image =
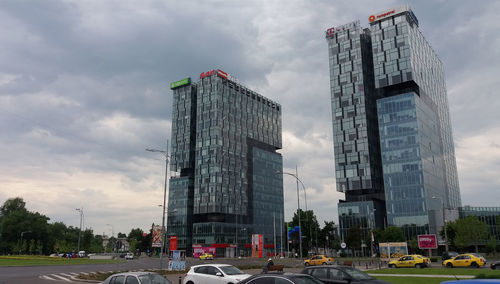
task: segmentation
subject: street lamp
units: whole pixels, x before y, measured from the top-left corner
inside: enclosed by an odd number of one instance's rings
[[[25,232],[21,232],[21,239],[19,251],[19,256],[21,253],[23,242],[23,235],[26,233],[31,233],[31,231],[23,231]]]
[[[150,152],[161,153],[165,158],[165,177],[164,188],[163,203],[162,222],[162,239],[165,235],[165,219],[166,197],[167,188],[168,170],[169,157],[168,153],[168,139],[167,142],[167,151],[154,149],[147,148],[146,151]],[[162,270],[163,260],[163,254],[165,241],[163,238],[161,246],[160,261],[160,270]]]
[[[296,174],[285,172],[279,171],[275,172],[278,174],[289,175],[295,178],[296,179],[297,199],[298,207],[297,211],[299,226],[299,242],[300,258],[302,259],[302,236],[301,220],[300,207],[299,188],[299,182],[300,182],[304,190],[304,194],[305,192],[305,187],[302,181],[298,178],[297,173],[297,167],[296,169]]]
[[[442,206],[442,216],[444,229],[445,237],[445,250],[447,254],[448,252],[448,241],[447,230],[447,226],[445,216],[445,208],[444,201],[441,197],[435,196],[430,197],[433,199],[437,199],[441,200]]]
[[[81,208],[76,208],[75,210],[80,212],[80,229],[79,231],[77,251],[78,253],[80,250],[80,243],[82,227],[83,213],[83,207]]]

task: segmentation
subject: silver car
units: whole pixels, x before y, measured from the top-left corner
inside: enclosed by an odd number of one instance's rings
[[[102,284],[173,284],[169,280],[162,276],[156,273],[148,272],[127,272],[121,273],[114,274],[108,277]]]

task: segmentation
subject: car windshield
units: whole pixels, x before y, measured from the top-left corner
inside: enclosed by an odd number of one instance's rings
[[[345,268],[344,271],[353,278],[357,280],[367,280],[372,279],[374,278],[365,273],[359,270],[352,268]]]
[[[304,275],[305,276],[295,276],[292,281],[297,284],[323,284],[323,282],[313,277]]]
[[[230,275],[236,275],[245,274],[242,271],[237,268],[233,266],[222,266],[220,267],[219,267],[225,274]]]
[[[160,275],[156,274],[148,274],[146,275],[141,275],[137,277],[140,279],[141,284],[172,284],[169,280]]]

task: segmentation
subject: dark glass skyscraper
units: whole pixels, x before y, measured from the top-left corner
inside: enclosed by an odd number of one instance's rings
[[[171,170],[178,174],[170,179],[167,235],[177,235],[179,249],[191,250],[193,244],[218,248],[218,255],[233,256],[236,250],[236,243],[240,249],[249,245],[251,234],[263,234],[266,248],[274,248],[274,231],[279,232],[283,217],[283,192],[282,175],[276,173],[282,171],[282,156],[275,151],[281,148],[281,106],[240,84],[229,75],[219,69],[201,73],[199,82],[192,84],[190,78],[173,83],[172,141]]]
[[[417,18],[407,5],[369,16],[370,29],[361,29],[359,21],[326,30],[329,53],[337,191],[346,192],[346,200],[339,203],[339,219],[342,236],[346,235],[349,228],[358,226],[367,231],[375,226],[382,227],[393,225],[403,227],[407,236],[430,232],[429,210],[439,210],[444,202],[445,207],[457,207],[461,204],[450,119],[442,64],[419,30]]]

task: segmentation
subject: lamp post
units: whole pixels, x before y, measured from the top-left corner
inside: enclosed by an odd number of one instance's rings
[[[447,226],[445,216],[445,207],[444,200],[440,197],[436,196],[432,196],[432,199],[437,199],[441,200],[442,206],[442,216],[444,229],[445,239],[445,250],[447,254],[449,249],[448,246],[448,241],[447,230]]]
[[[25,232],[21,232],[20,236],[21,236],[20,248],[19,249],[19,255],[20,255],[22,251],[23,241],[23,235],[26,233],[31,233],[31,231],[23,231]]]
[[[302,236],[301,220],[300,207],[299,188],[299,183],[300,181],[305,193],[305,187],[302,181],[298,178],[297,173],[297,167],[296,170],[296,174],[285,172],[278,171],[275,173],[280,174],[293,176],[296,180],[297,198],[298,207],[297,211],[299,226],[299,242],[300,258],[302,259]]]
[[[80,226],[78,239],[77,254],[80,250],[80,246],[81,234],[82,229],[83,213],[83,207],[81,208],[77,208],[74,210],[79,211],[80,215]]]
[[[166,194],[167,190],[168,170],[169,157],[168,152],[168,139],[167,142],[167,149],[166,151],[162,150],[152,149],[149,148],[145,150],[149,152],[161,153],[165,158],[165,179],[164,186],[163,203],[162,222],[162,240],[160,258],[160,270],[162,270],[163,260],[163,254],[165,242],[165,239],[163,239],[165,235],[165,222]]]

